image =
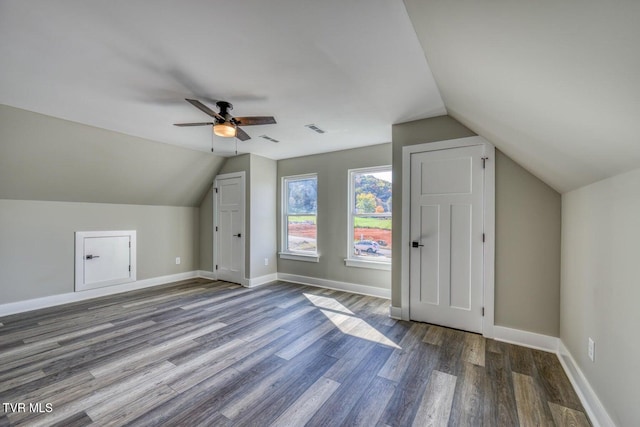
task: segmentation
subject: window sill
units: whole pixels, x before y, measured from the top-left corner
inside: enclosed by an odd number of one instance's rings
[[[307,254],[296,253],[286,252],[279,252],[279,256],[281,259],[294,260],[308,262],[312,262],[319,263],[319,255]]]
[[[369,261],[354,259],[344,259],[346,267],[352,267],[373,269],[380,270],[391,271],[391,263],[385,262],[381,262]]]

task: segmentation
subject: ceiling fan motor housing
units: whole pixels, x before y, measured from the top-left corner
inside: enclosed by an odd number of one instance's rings
[[[233,105],[231,103],[224,101],[217,101],[216,104],[220,110],[220,114],[224,116],[224,115],[229,113],[227,112],[233,109]]]

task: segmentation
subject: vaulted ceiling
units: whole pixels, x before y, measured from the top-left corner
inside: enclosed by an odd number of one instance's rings
[[[445,114],[445,108],[402,1],[351,1],[245,0],[237,1],[185,0],[143,0],[92,2],[80,0],[1,1],[0,6],[0,103],[148,139],[208,151],[212,144],[211,127],[178,128],[173,123],[212,121],[210,117],[186,102],[184,98],[196,98],[215,109],[215,99],[231,102],[236,116],[274,115],[277,125],[248,127],[244,129],[253,139],[239,145],[238,149],[276,159],[380,143],[391,142],[391,123]],[[234,141],[217,137],[212,141],[217,152],[232,152]],[[306,127],[311,123],[327,132],[321,135]],[[276,144],[261,138],[263,134],[280,141]]]
[[[477,133],[487,138],[507,154],[559,191],[563,192],[640,166],[640,2],[631,0],[611,2],[591,0],[534,1],[522,0],[466,0],[458,1],[436,0],[405,0],[408,12],[432,70],[449,114]]]
[[[234,2],[202,0],[172,1],[89,2],[78,0],[0,0],[0,103],[109,130],[208,152],[212,144],[218,153],[232,151],[232,141],[211,136],[211,128],[176,128],[172,123],[209,121],[207,116],[183,100],[194,97],[212,106],[215,99],[231,101],[236,115],[274,115],[279,124],[244,128],[253,138],[238,149],[276,159],[387,142],[391,140],[391,124],[449,113],[561,192],[640,166],[640,49],[636,48],[640,35],[640,2],[630,1],[609,4],[595,1],[531,2],[527,1],[363,0],[349,1],[245,0]],[[327,132],[319,135],[304,127],[313,123]],[[258,136],[267,135],[281,142],[268,142]]]

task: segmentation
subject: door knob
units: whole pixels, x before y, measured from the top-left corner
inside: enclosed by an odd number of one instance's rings
[[[424,245],[423,244],[419,244],[419,242],[417,241],[413,241],[412,244],[412,248],[413,248],[423,247]]]
[[[239,233],[237,234],[232,235],[235,237],[241,238],[241,233]]]
[[[99,258],[100,256],[91,255],[87,255],[86,254],[85,259],[90,260],[90,259]]]

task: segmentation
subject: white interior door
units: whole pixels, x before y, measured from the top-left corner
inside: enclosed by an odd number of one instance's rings
[[[245,199],[244,176],[219,176],[216,180],[215,186],[217,190],[216,216],[217,220],[215,237],[216,241],[217,254],[216,271],[218,279],[240,284],[244,284],[244,244],[245,240],[244,231],[244,205]]]
[[[476,332],[482,332],[483,270],[483,145],[472,146],[411,154],[411,185],[410,237],[411,241],[409,275],[410,288],[409,313],[411,319]]]

